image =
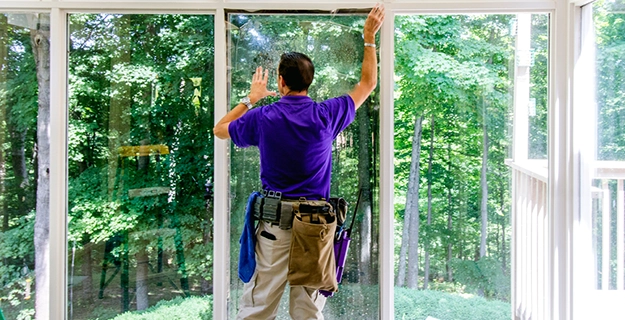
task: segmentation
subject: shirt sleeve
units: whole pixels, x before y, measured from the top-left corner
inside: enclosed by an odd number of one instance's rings
[[[241,117],[231,122],[228,127],[228,131],[233,142],[236,146],[241,147],[258,146],[259,140],[259,118],[261,114],[261,108],[255,108],[250,110]]]
[[[322,103],[326,105],[330,116],[331,126],[334,138],[348,126],[348,125],[352,123],[355,117],[355,113],[356,111],[354,102],[352,98],[348,95],[345,95],[327,100]]]

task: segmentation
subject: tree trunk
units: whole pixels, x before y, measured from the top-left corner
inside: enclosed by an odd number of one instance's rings
[[[6,90],[7,70],[7,45],[8,43],[7,36],[8,27],[6,15],[0,15],[0,90]],[[6,195],[6,160],[4,147],[0,147],[0,194]],[[6,128],[5,128],[7,109],[6,100],[4,99],[0,101],[0,146],[4,146]],[[0,213],[2,216],[2,232],[6,232],[9,227],[9,215],[7,199],[4,196],[0,205]]]
[[[500,219],[500,224],[502,232],[501,237],[501,250],[502,264],[502,268],[504,275],[508,274],[507,267],[507,262],[506,257],[507,259],[506,240],[506,214],[503,214],[506,210],[504,190],[505,187],[502,179],[499,187],[500,191],[499,197],[500,203],[500,208],[502,215]]]
[[[380,220],[379,209],[376,213],[375,204],[376,195],[375,190],[379,190],[379,166],[377,161],[379,153],[379,106],[372,108],[372,130],[371,134],[372,144],[371,153],[372,151],[371,174],[373,184],[371,188],[371,197],[370,195],[371,203],[372,216],[371,223],[371,236],[373,240],[371,247],[371,255],[375,257],[379,257],[379,243],[378,239],[380,239]],[[379,264],[376,258],[372,260],[371,278],[374,283],[377,283],[377,279],[379,279]]]
[[[206,200],[206,223],[204,229],[203,239],[203,243],[207,251],[213,240],[213,233],[212,235],[213,227],[213,190],[212,184],[205,186],[206,190],[205,198]],[[212,293],[212,287],[210,279],[206,276],[201,276],[201,292],[204,296]],[[208,274],[209,270],[203,270]]]
[[[404,217],[404,221],[402,231],[402,239],[400,247],[399,259],[398,264],[398,269],[395,284],[399,287],[403,287],[406,277],[406,258],[409,239],[410,223],[411,211],[405,209]]]
[[[10,110],[13,106],[3,105],[3,115],[5,118],[7,133],[10,141],[10,154],[9,159],[12,169],[14,182],[10,185],[10,189],[1,194],[7,194],[17,202],[10,202],[14,207],[13,213],[18,217],[26,215],[31,210],[28,199],[33,199],[27,196],[27,192],[26,188],[29,184],[28,175],[25,147],[26,138],[28,129],[22,126],[20,127],[16,118],[15,113]],[[8,67],[6,47],[9,43],[8,37],[7,18],[3,16],[3,36],[2,78],[2,85],[6,87],[6,80]],[[10,219],[7,212],[7,227]],[[1,135],[4,137],[4,130]],[[12,88],[4,88],[10,90]],[[6,97],[4,101],[6,104]],[[3,165],[5,163],[3,158]]]
[[[119,155],[117,151],[119,147],[127,144],[129,140],[130,128],[130,117],[131,97],[130,86],[123,82],[111,81],[110,86],[110,90],[113,94],[110,95],[108,125],[108,151],[109,156],[108,163],[108,192],[109,198],[112,202],[114,195],[121,196],[114,193],[115,189],[120,190],[124,190],[123,185],[123,180],[118,175],[118,165]],[[119,38],[119,45],[118,54],[111,56],[111,71],[118,64],[130,63],[131,57],[129,27],[130,23],[129,16],[124,16],[123,18],[115,19],[116,34]],[[120,183],[116,187],[116,180]]]
[[[146,249],[148,242],[142,239],[138,240],[138,251],[135,256],[137,265],[136,268],[136,302],[137,310],[143,310],[147,309],[149,305],[148,290],[148,282],[147,284],[148,276],[149,256]],[[148,176],[148,169],[150,160],[149,156],[142,155],[138,157],[137,162],[138,171],[144,176]],[[140,145],[145,146],[151,144],[147,138],[140,141]],[[144,209],[144,214],[147,215],[154,212]]]
[[[31,30],[32,47],[36,64],[38,87],[37,152],[38,171],[36,213],[34,229],[36,296],[35,303],[35,313],[36,319],[49,319],[49,223],[50,159],[49,131],[50,119],[50,66],[49,17],[45,14],[40,14],[38,20],[39,30]]]
[[[118,168],[119,154],[117,151],[119,147],[128,144],[130,131],[130,117],[131,97],[130,86],[123,82],[111,81],[110,85],[112,94],[110,95],[108,125],[108,151],[109,156],[108,161],[108,190],[109,200],[113,201],[120,197],[121,193],[115,191],[125,190],[124,183],[124,179],[119,175]],[[116,28],[116,34],[119,38],[119,47],[117,53],[111,57],[111,71],[117,64],[130,63],[131,57],[129,28],[130,22],[129,16],[124,16],[123,18],[115,19],[114,28]],[[128,230],[122,230],[119,235],[122,238],[121,243],[120,263],[121,311],[125,312],[129,310],[129,270],[128,247]]]
[[[453,186],[447,187],[448,197],[448,208],[447,225],[448,233],[451,238],[452,232],[452,220],[453,216],[452,215],[453,211],[452,190]],[[452,239],[448,239],[447,250],[446,266],[447,276],[447,281],[449,282],[453,281],[453,271],[451,267],[452,251]],[[452,173],[451,143],[448,143],[447,151],[448,155],[448,172]]]
[[[501,219],[502,235],[502,268],[504,275],[508,275],[507,258],[506,241],[506,227],[505,218]]]
[[[418,288],[418,262],[419,228],[420,224],[419,205],[420,159],[422,128],[423,116],[416,118],[414,133],[413,137],[411,166],[409,176],[408,192],[406,202],[406,211],[410,211],[409,233],[408,259],[407,288]]]
[[[136,271],[136,300],[137,310],[144,310],[149,307],[148,290],[148,277],[149,257],[147,252],[145,248],[147,243],[143,243],[139,249],[139,251],[136,255],[137,264]]]
[[[458,218],[457,220],[458,224],[457,229],[463,234],[467,234],[467,225],[470,223],[467,223],[468,211],[468,202],[466,198],[465,192],[467,187],[463,184],[460,193],[464,195],[459,197],[459,200],[462,199],[459,205],[460,205]],[[464,260],[469,256],[465,256],[467,244],[466,246],[465,241],[466,243],[465,237],[461,236],[459,240],[459,249],[458,247],[459,255],[459,259]]]
[[[447,250],[446,266],[447,276],[447,281],[449,282],[453,281],[453,271],[451,267],[452,251],[452,243],[451,239],[448,239]],[[449,235],[453,234],[452,231],[452,203],[453,205],[452,198],[452,190],[450,187],[448,190],[448,206],[447,227]]]
[[[28,185],[28,175],[26,167],[25,145],[27,130],[24,128],[19,128],[15,123],[15,122],[9,114],[8,118],[8,124],[9,134],[11,141],[11,163],[13,170],[15,182],[14,184],[15,188],[13,192],[17,198],[16,216],[23,216],[27,214],[29,210],[27,200],[26,202],[27,196],[26,188]],[[41,90],[39,92],[41,95]]]
[[[363,196],[361,200],[360,206],[362,214],[362,219],[359,232],[360,236],[360,250],[359,271],[361,284],[371,284],[371,273],[372,261],[371,257],[372,239],[372,212],[371,189],[371,158],[370,145],[371,141],[370,106],[369,99],[363,107],[358,109],[357,118],[359,132],[358,147],[358,169],[359,187],[362,191]]]
[[[435,119],[433,114],[431,117],[431,127],[430,146],[428,164],[428,172],[427,179],[428,183],[427,190],[428,197],[427,212],[427,225],[431,227],[432,213],[432,176],[433,154],[434,145],[435,123]],[[423,290],[428,288],[430,273],[430,245],[431,239],[426,239],[425,244],[425,254],[424,271]]]
[[[82,298],[84,298],[88,301],[92,301],[93,297],[92,287],[93,279],[92,275],[93,271],[92,267],[93,263],[92,254],[92,243],[89,241],[85,241],[83,248],[82,261],[81,268],[81,272],[85,278],[82,282]]]
[[[489,143],[488,136],[486,121],[485,106],[483,106],[484,112],[483,123],[483,147],[482,164],[480,184],[481,184],[481,231],[480,254],[480,258],[486,256],[487,227],[488,219],[488,197],[487,174],[487,164]]]

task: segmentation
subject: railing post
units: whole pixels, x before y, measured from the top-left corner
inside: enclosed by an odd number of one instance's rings
[[[624,241],[625,231],[625,220],[624,213],[625,215],[624,183],[624,179],[617,179],[617,196],[616,194],[617,201],[616,219],[617,239],[616,243],[617,257],[617,279],[616,290],[625,290],[625,271],[624,267],[625,253],[625,245]]]

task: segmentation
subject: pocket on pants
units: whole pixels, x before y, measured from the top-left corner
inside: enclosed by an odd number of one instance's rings
[[[336,280],[336,270],[334,258],[334,236],[336,228],[336,219],[331,223],[320,224],[303,222],[296,216],[293,221],[289,259],[289,269],[287,279],[291,286],[302,286],[334,292],[338,291],[338,284]]]

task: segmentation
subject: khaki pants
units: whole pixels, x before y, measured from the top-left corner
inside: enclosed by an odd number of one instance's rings
[[[291,241],[291,231],[282,229],[265,222],[260,222],[256,235],[257,239],[256,249],[256,270],[251,280],[244,285],[239,311],[237,319],[254,320],[261,320],[274,319],[277,314],[279,303],[284,291],[287,280],[289,250]],[[290,286],[289,313],[293,319],[325,319],[321,313],[327,299],[315,289],[299,286]],[[260,236],[263,231],[275,236],[275,240],[269,239],[265,236]]]

